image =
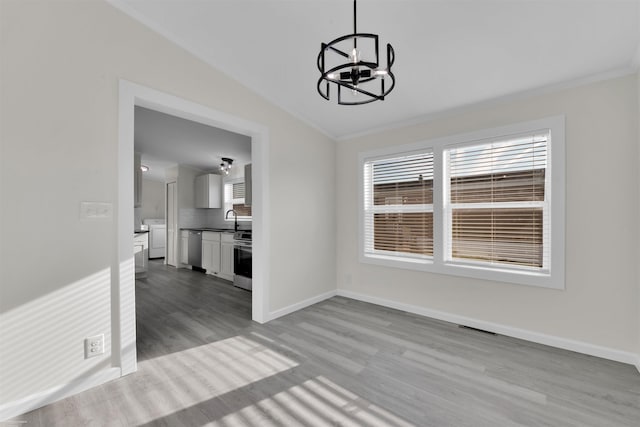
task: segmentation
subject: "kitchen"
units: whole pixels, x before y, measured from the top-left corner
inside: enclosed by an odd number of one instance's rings
[[[136,279],[145,279],[148,269],[159,263],[179,269],[190,269],[246,290],[251,290],[252,255],[251,242],[251,141],[249,137],[137,106],[135,112],[134,206]]]

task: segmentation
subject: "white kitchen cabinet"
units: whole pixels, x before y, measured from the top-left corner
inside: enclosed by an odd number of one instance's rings
[[[233,234],[229,233],[222,233],[221,243],[220,268],[220,277],[224,278],[224,279],[233,281],[234,277],[234,253]]]
[[[142,181],[141,158],[141,153],[134,153],[134,208],[138,208],[142,206]]]
[[[204,231],[202,237],[202,267],[206,270],[207,274],[219,275],[221,268],[220,256],[221,246],[221,233]]]
[[[222,183],[220,175],[212,174],[206,174],[195,177],[195,208],[222,208]]]
[[[180,262],[183,264],[188,264],[188,257],[189,235],[189,231],[182,230],[181,233],[180,257]]]
[[[207,274],[211,274],[226,280],[232,281],[234,277],[233,274],[233,233],[225,233],[204,231],[202,239],[202,267],[206,270]]]

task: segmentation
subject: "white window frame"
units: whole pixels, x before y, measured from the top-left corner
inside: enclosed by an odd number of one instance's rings
[[[433,212],[433,204],[414,204],[406,205],[402,204],[384,205],[374,205],[372,198],[374,192],[370,192],[369,195],[364,194],[364,206],[363,208],[364,226],[369,229],[373,229],[374,215],[381,213],[388,213],[392,214]],[[379,259],[383,259],[396,260],[402,262],[410,262],[414,260],[417,262],[427,262],[432,260],[433,256],[407,253],[399,256],[396,252],[390,251],[377,250],[373,249],[373,240],[369,246],[363,239],[363,251],[369,256]],[[416,152],[404,152],[397,156],[379,156],[376,158],[368,158],[365,163],[372,162],[393,157],[411,156],[417,154],[434,154],[429,150],[423,149]],[[363,164],[363,173],[371,176],[365,177],[365,180],[373,180],[373,171],[368,168],[366,164]],[[364,184],[360,187],[364,188]]]
[[[555,116],[537,120],[488,129],[415,143],[387,147],[359,153],[358,157],[359,191],[359,260],[363,263],[494,281],[557,289],[565,289],[565,116]],[[550,260],[548,269],[523,268],[478,262],[447,261],[448,229],[447,219],[449,207],[445,207],[448,184],[446,180],[445,150],[456,146],[477,144],[490,140],[502,139],[549,130],[545,179],[545,203],[549,204],[545,220],[550,219],[549,229],[550,243]],[[409,257],[372,255],[365,252],[365,214],[364,207],[365,163],[377,159],[415,153],[422,151],[432,151],[434,156],[433,205],[434,238],[433,259]]]
[[[233,204],[244,204],[245,199],[235,199],[227,200],[227,185],[231,185],[244,182],[244,178],[233,178],[231,179],[227,179],[223,181],[223,201],[224,211],[223,215],[225,221],[231,222],[235,221],[235,217],[231,214],[227,219],[226,214],[227,210],[233,209]],[[238,222],[252,222],[252,216],[238,216],[237,219]]]

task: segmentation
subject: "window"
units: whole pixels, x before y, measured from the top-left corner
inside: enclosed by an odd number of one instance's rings
[[[544,271],[548,265],[548,219],[548,201],[545,197],[548,132],[486,143],[467,145],[445,150],[445,183],[448,187],[445,202],[446,236],[448,241],[446,259],[452,261],[475,261],[484,263],[536,268]]]
[[[238,220],[251,221],[252,217],[251,206],[245,206],[245,186],[243,178],[238,180],[231,180],[224,183],[224,199],[225,213],[232,208],[238,214]],[[234,220],[233,216],[229,214],[229,217],[224,219],[231,221]]]
[[[431,258],[433,254],[433,155],[430,151],[415,154],[369,161],[365,163],[365,253],[384,256],[425,259]]]
[[[564,288],[564,117],[547,119],[400,147],[393,147],[360,154],[361,172],[361,261],[389,266],[545,287]]]

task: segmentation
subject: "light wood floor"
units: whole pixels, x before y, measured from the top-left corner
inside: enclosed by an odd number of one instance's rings
[[[337,297],[263,325],[250,322],[250,294],[203,274],[170,268],[153,261],[148,279],[136,282],[139,369],[136,373],[16,418],[31,426],[281,426],[640,426],[640,374],[631,366],[501,336],[494,336],[390,309]]]

